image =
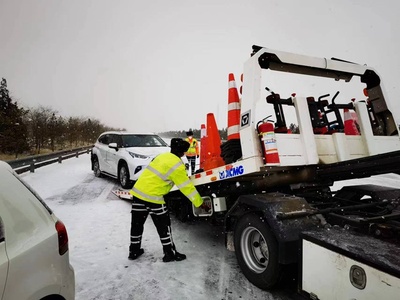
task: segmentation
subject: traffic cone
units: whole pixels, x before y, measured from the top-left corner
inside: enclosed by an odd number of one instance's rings
[[[220,145],[221,147],[221,140],[213,113],[207,113],[207,134],[206,143],[207,143],[206,147],[205,160],[203,166],[204,170],[209,170],[224,165],[224,161],[220,155],[221,153]]]
[[[229,79],[228,102],[228,119],[227,136],[228,140],[236,139],[240,138],[239,132],[240,122],[240,102],[238,93],[234,76],[231,72],[229,75]]]
[[[207,149],[206,144],[207,146],[206,139],[207,139],[206,128],[205,124],[201,124],[201,133],[200,131],[201,136],[200,143],[201,143],[200,148],[200,169],[203,169],[204,171],[204,164],[206,157]]]
[[[360,133],[357,128],[355,121],[352,117],[351,113],[348,108],[345,108],[344,111],[344,131],[346,135],[360,135]]]

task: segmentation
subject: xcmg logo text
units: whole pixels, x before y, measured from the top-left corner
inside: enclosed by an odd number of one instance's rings
[[[231,169],[220,172],[219,173],[219,178],[222,179],[226,179],[232,177],[239,176],[237,175],[242,175],[244,172],[244,167],[242,166],[236,166],[238,167],[231,168]]]

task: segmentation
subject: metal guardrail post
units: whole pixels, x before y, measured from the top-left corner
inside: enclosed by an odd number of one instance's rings
[[[33,173],[35,172],[35,164],[36,160],[34,159],[33,159],[30,165],[30,172]]]
[[[58,163],[62,163],[62,156],[59,156],[58,159]]]

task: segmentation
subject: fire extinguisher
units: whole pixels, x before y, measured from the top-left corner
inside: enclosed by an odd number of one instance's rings
[[[263,150],[265,160],[266,164],[280,164],[279,156],[274,129],[274,123],[270,121],[266,120],[268,118],[258,122],[257,125],[258,134],[259,134]]]

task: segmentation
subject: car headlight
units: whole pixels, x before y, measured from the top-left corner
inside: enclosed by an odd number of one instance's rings
[[[150,157],[148,156],[139,154],[131,152],[128,151],[129,154],[134,158],[144,159],[148,159]]]

